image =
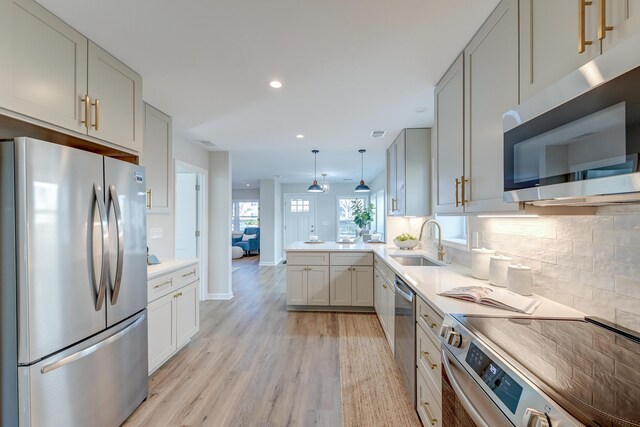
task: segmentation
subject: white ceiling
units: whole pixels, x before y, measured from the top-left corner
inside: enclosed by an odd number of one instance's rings
[[[433,121],[433,86],[500,0],[213,0],[37,0],[43,5],[141,74],[144,80],[144,100],[174,117],[174,129],[192,141],[207,140],[232,153],[234,186],[243,188],[242,181],[250,182],[279,175],[282,182],[306,182],[312,180],[313,159],[310,149],[319,148],[318,173],[326,172],[332,182],[341,182],[345,178],[359,179],[360,167],[358,148],[365,148],[365,179],[370,180],[384,169],[384,151],[402,128],[431,126]],[[368,135],[372,129],[387,129],[387,136],[381,140],[371,140]],[[269,87],[268,81],[280,79],[284,86],[277,91]],[[302,141],[295,138],[298,132],[306,135]],[[418,107],[427,108],[424,112],[415,112]]]

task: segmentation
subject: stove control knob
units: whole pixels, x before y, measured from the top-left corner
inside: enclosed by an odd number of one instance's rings
[[[457,348],[461,347],[462,343],[462,337],[460,333],[455,331],[452,327],[451,330],[447,331],[446,342],[450,345]]]
[[[546,414],[531,408],[526,408],[521,425],[524,427],[551,427],[551,424]]]

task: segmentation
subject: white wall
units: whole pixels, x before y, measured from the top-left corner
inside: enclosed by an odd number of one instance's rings
[[[281,185],[279,181],[274,179],[264,179],[260,181],[260,265],[278,265],[282,260],[282,230]]]
[[[233,298],[231,276],[231,181],[231,166],[229,152],[209,152],[209,251],[208,260],[209,264],[208,299],[228,299]]]
[[[232,189],[232,200],[259,200],[260,196],[260,189]]]

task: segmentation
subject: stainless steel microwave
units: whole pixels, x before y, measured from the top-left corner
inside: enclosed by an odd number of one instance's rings
[[[509,202],[523,202],[541,206],[552,205],[594,205],[640,201],[640,174],[639,164],[640,142],[640,35],[631,38],[603,54],[503,115],[504,145],[504,201]]]

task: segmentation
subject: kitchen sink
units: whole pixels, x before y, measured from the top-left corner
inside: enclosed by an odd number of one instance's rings
[[[423,256],[415,255],[416,256],[406,255],[400,255],[394,256],[390,256],[400,264],[404,266],[416,266],[435,267],[437,266],[440,267],[444,265],[434,261],[433,261]]]

